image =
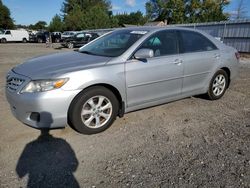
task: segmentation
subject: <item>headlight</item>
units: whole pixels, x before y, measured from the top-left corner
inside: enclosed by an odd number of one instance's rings
[[[40,92],[49,91],[54,89],[61,88],[68,80],[68,78],[63,78],[65,79],[46,80],[37,80],[29,82],[22,90],[21,93],[27,93]]]

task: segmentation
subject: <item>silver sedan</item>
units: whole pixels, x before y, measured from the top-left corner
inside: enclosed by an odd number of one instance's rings
[[[73,52],[62,53],[39,57],[30,60],[13,68],[7,75],[6,90],[6,96],[15,117],[23,123],[35,128],[59,128],[64,127],[68,124],[76,131],[86,134],[92,134],[100,132],[108,128],[118,116],[122,117],[124,113],[165,103],[198,94],[207,94],[209,99],[214,100],[221,98],[233,79],[237,76],[239,64],[239,55],[236,50],[224,44],[205,33],[195,30],[181,28],[137,27],[133,28],[116,30],[96,39],[78,50]]]

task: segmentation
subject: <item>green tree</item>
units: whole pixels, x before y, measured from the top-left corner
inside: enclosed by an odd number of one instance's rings
[[[63,23],[60,16],[57,14],[52,18],[52,20],[49,25],[48,27],[49,31],[53,32],[56,31],[63,31]]]
[[[112,14],[110,10],[111,6],[110,1],[106,0],[65,0],[62,7],[63,16],[63,20],[65,24],[65,28],[68,30],[72,30],[93,29],[101,28],[116,27],[118,23],[118,22]]]
[[[43,30],[47,29],[46,25],[48,24],[44,21],[38,21],[37,23],[33,25],[34,24],[30,24],[28,27],[29,29],[36,30]]]
[[[13,29],[14,27],[14,23],[12,22],[14,22],[10,15],[10,10],[9,12],[8,6],[7,8],[4,4],[3,6],[2,0],[0,0],[0,28],[7,29]]]
[[[229,1],[225,0],[213,0],[215,1],[207,0],[202,1],[198,0],[190,0],[188,4],[187,5],[186,9],[187,19],[186,17],[187,22],[192,22],[190,23],[199,22],[205,22],[218,21],[227,20],[229,16],[225,13],[223,11],[224,7],[229,4]]]
[[[94,29],[103,28],[116,27],[118,23],[117,24],[117,20],[113,17],[107,14],[107,12],[100,6],[95,6],[91,8],[84,14],[84,21],[82,25],[82,28],[85,29]]]
[[[185,22],[185,4],[183,0],[169,0],[169,1],[166,5],[166,16],[168,17],[167,21],[170,23],[175,23],[180,24]]]
[[[39,21],[34,25],[34,29],[37,30],[42,30],[46,29],[46,27],[47,23],[44,21]]]
[[[82,12],[80,7],[76,5],[75,5],[71,11],[69,13],[65,14],[64,19],[65,26],[66,30],[80,30],[82,29],[82,25],[84,21],[84,13]]]
[[[87,11],[91,8],[95,6],[98,6],[102,8],[108,12],[111,8],[111,4],[109,0],[65,0],[63,3],[63,5],[61,11],[66,15],[74,10],[75,6],[78,6],[81,10],[86,11]]]
[[[200,22],[201,17],[201,13],[202,3],[201,4],[200,0],[190,0],[187,4],[185,12],[186,14],[186,21],[190,23],[193,23]]]
[[[147,17],[151,20],[159,21],[163,21],[167,20],[168,23],[183,23],[185,20],[185,1],[183,0],[151,0],[146,3],[146,11]]]
[[[228,15],[223,12],[224,7],[229,4],[229,0],[149,0],[146,4],[146,9],[147,17],[152,20],[162,21],[167,20],[169,24],[184,23],[206,22],[215,21],[219,21],[228,19]]]
[[[143,16],[142,12],[138,11],[136,12],[132,12],[129,14],[125,13],[121,14],[119,14],[115,16],[118,20],[119,25],[127,24],[136,25],[143,25],[145,24],[147,20],[146,17]]]

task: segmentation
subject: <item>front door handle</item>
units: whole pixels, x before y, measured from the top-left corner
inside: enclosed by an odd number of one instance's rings
[[[177,58],[174,62],[175,65],[181,65],[182,64],[182,60],[178,59]]]

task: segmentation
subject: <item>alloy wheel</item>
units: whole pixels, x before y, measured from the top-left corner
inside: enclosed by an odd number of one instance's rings
[[[226,85],[226,79],[224,75],[220,74],[218,74],[215,78],[213,82],[212,89],[213,93],[215,96],[219,96],[224,92]]]
[[[102,127],[103,126],[108,122],[112,115],[112,111],[113,109],[112,104],[109,99],[103,96],[99,95],[100,96],[95,96],[89,99],[83,106],[81,113],[81,118],[83,123],[88,127],[93,129]]]

